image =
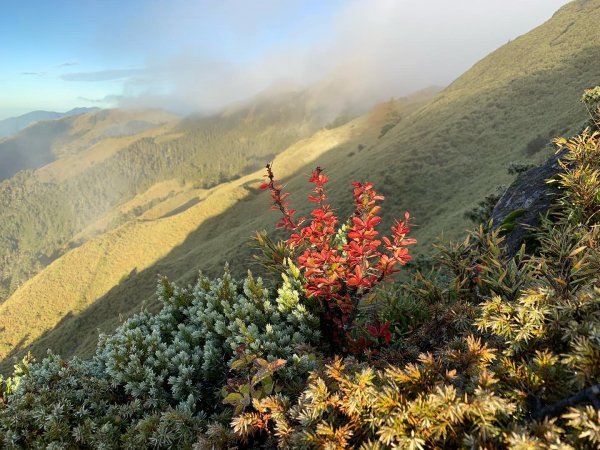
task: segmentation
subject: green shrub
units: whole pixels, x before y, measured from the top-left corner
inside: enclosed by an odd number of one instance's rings
[[[494,193],[489,194],[482,200],[478,202],[477,206],[465,212],[463,216],[475,224],[487,224],[492,217],[493,210],[504,192],[505,188],[504,186],[499,186]]]
[[[66,362],[53,354],[38,363],[27,363],[3,388],[4,403],[0,412],[0,440],[5,448],[190,448],[207,417],[223,409],[221,387],[227,381],[229,364],[241,355],[259,354],[269,360],[284,358],[290,362],[280,376],[289,382],[306,374],[313,366],[312,359],[300,354],[300,346],[318,342],[318,321],[301,303],[295,280],[286,278],[276,297],[249,275],[243,283],[235,282],[226,270],[223,279],[211,280],[202,276],[194,288],[178,288],[163,278],[157,291],[164,305],[160,313],[141,312],[123,323],[114,334],[101,336],[95,357],[87,361],[76,359]]]
[[[508,174],[515,175],[516,175],[527,172],[530,169],[534,167],[534,165],[530,164],[514,162],[510,163],[507,170]]]
[[[413,329],[406,331],[406,324],[400,324],[396,352],[381,353],[379,360],[335,359],[312,373],[308,385],[297,398],[278,394],[253,401],[254,410],[239,414],[231,423],[237,437],[249,445],[284,448],[359,448],[363,449],[428,448],[595,449],[600,445],[600,415],[598,411],[600,392],[600,295],[597,287],[600,275],[600,235],[595,224],[596,210],[588,207],[587,196],[574,193],[600,166],[595,156],[600,136],[585,134],[574,140],[558,142],[567,149],[568,169],[558,182],[564,192],[556,222],[545,221],[536,234],[539,246],[536,255],[518,254],[507,262],[502,255],[502,239],[497,232],[486,232],[482,227],[463,242],[439,248],[436,273],[427,276],[419,273],[403,288],[427,315],[417,319]],[[401,299],[400,310],[413,311],[420,309]],[[210,441],[210,432],[201,439]]]
[[[600,127],[600,86],[596,86],[596,87],[585,90],[581,100],[584,104],[588,110],[588,112],[593,123],[596,127]]]
[[[383,125],[380,131],[379,137],[377,138],[382,138],[386,133],[397,125],[397,123],[388,123],[384,125]]]

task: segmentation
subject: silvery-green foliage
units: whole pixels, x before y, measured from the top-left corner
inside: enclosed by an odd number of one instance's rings
[[[293,360],[298,346],[316,342],[319,336],[317,319],[300,303],[298,293],[294,288],[292,279],[285,277],[283,287],[279,289],[277,298],[272,299],[260,280],[249,275],[243,283],[236,283],[227,271],[221,279],[211,280],[202,276],[194,288],[179,288],[162,279],[158,292],[165,305],[158,314],[141,313],[128,320],[111,336],[101,336],[97,355],[110,379],[115,383],[123,386],[126,393],[141,400],[144,408],[171,406],[190,407],[214,404],[216,392],[225,380],[227,364],[235,358],[237,351],[258,355],[269,360],[280,358]]]
[[[97,371],[98,367],[92,361],[83,361],[75,358],[68,362],[55,355],[51,354],[38,363],[22,362],[14,380],[16,387],[10,392],[4,392],[4,403],[0,416],[0,435],[2,448],[77,448],[84,445],[96,448],[116,448],[115,436],[105,436],[104,430],[114,425],[118,392],[112,389],[106,378]]]
[[[144,310],[127,320],[111,335],[101,335],[95,357],[89,360],[72,359],[68,362],[53,354],[39,362],[24,364],[16,377],[2,382],[3,404],[0,408],[0,440],[2,448],[191,448],[209,415],[219,412],[223,407],[220,391],[228,376],[228,364],[241,353],[257,355],[270,360],[281,358],[290,361],[282,377],[301,377],[312,368],[312,360],[297,350],[318,340],[318,321],[300,301],[298,276],[292,270],[275,296],[250,274],[243,283],[234,281],[227,270],[222,278],[214,280],[201,276],[195,287],[179,288],[163,278],[157,292],[164,306],[156,315]]]

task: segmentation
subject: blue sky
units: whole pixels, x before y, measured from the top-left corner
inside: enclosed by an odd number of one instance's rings
[[[253,94],[281,81],[303,84],[315,81],[341,67],[357,75],[352,90],[375,96],[399,94],[432,84],[446,84],[490,51],[546,20],[565,0],[276,0],[167,1],[147,0],[7,1],[0,4],[0,119],[36,109],[64,110],[79,106],[158,106],[185,112],[212,109]]]

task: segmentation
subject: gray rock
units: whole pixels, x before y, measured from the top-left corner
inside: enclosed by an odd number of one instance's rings
[[[561,152],[549,158],[544,164],[520,174],[504,193],[493,210],[492,216],[494,228],[503,227],[507,232],[505,239],[505,256],[510,257],[515,255],[529,232],[528,228],[540,226],[540,217],[547,213],[557,198],[559,191],[555,185],[549,185],[546,181],[563,171],[558,162],[565,153]]]

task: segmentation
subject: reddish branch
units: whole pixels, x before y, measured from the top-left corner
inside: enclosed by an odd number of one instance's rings
[[[266,164],[268,182],[264,183],[259,187],[262,189],[269,189],[273,200],[272,210],[279,210],[282,214],[282,219],[277,223],[277,228],[296,228],[299,224],[294,223],[292,218],[295,212],[293,209],[288,209],[289,204],[286,200],[290,194],[288,193],[282,193],[283,189],[282,185],[278,184],[274,177],[271,164]]]

